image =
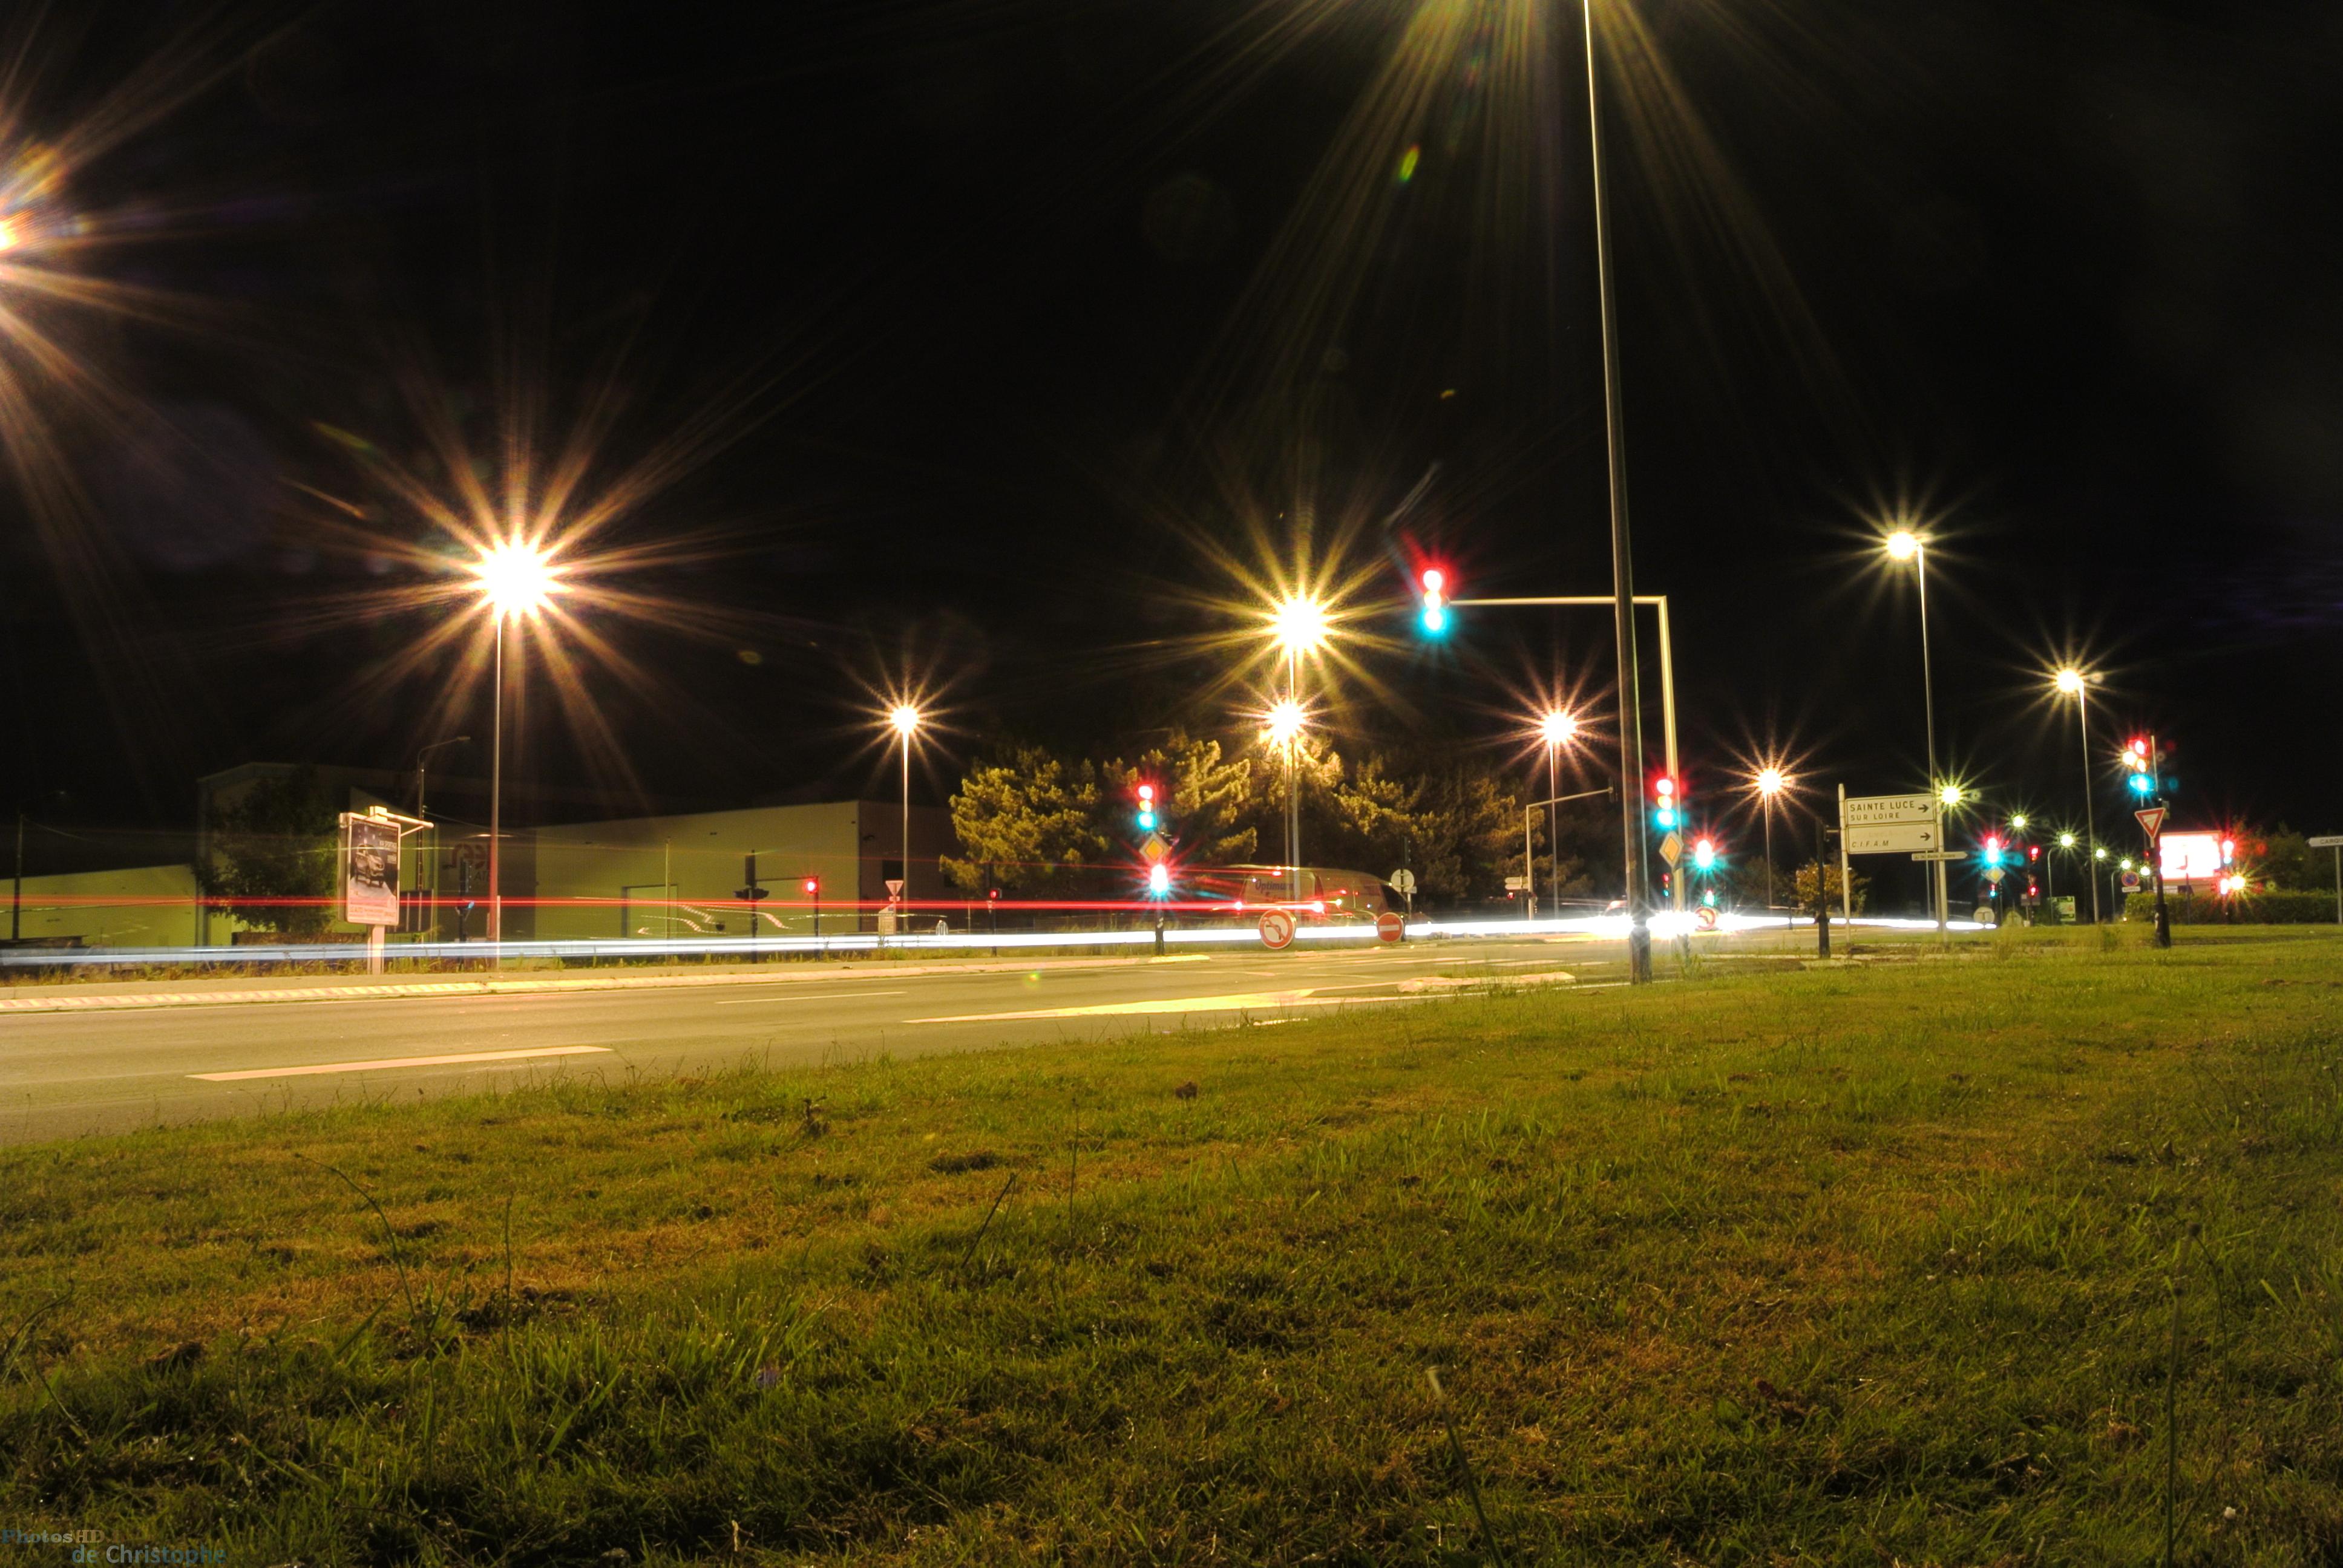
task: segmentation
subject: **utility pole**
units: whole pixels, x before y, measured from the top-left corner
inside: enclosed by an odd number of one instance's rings
[[[21,940],[22,884],[24,877],[24,869],[26,816],[21,804],[16,815],[14,878],[12,897],[10,941]]]

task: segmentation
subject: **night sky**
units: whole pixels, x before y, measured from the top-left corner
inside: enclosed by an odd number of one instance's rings
[[[11,790],[41,819],[174,829],[191,822],[195,775],[253,758],[407,768],[419,745],[486,720],[445,708],[456,659],[382,680],[418,621],[359,608],[413,573],[391,544],[422,538],[334,430],[405,461],[433,408],[493,454],[497,410],[532,398],[557,442],[600,390],[623,398],[596,446],[603,472],[689,441],[692,459],[611,527],[669,615],[596,620],[636,678],[588,682],[631,779],[533,701],[515,766],[680,808],[871,784],[871,692],[904,676],[940,684],[954,729],[921,792],[1006,732],[1107,754],[1179,725],[1232,733],[1227,564],[1306,537],[1357,570],[1363,650],[1335,715],[1344,741],[1495,746],[1539,678],[1606,704],[1609,624],[1600,612],[1471,616],[1441,651],[1414,645],[1401,562],[1437,558],[1474,595],[1609,591],[1584,78],[1575,7],[1519,0],[858,0],[742,6],[425,4],[227,11],[95,3],[10,38],[16,138],[55,142],[132,102],[148,116],[70,171],[62,195],[102,236],[54,265],[155,293],[151,310],[40,307],[104,396],[64,397],[0,347],[81,499],[41,521],[21,479],[0,500]],[[1769,746],[1865,793],[1920,782],[1920,665],[1909,581],[1878,568],[1876,518],[1903,506],[1927,518],[1939,725],[1951,764],[2000,802],[2078,815],[2081,762],[2071,714],[2039,695],[2062,654],[2100,669],[2100,751],[2149,724],[2177,744],[2176,816],[2343,831],[2343,290],[2341,14],[2333,5],[2020,4],[2014,0],[1636,0],[1606,41],[1606,111],[1638,588],[1674,598],[1687,772],[1697,793]]]

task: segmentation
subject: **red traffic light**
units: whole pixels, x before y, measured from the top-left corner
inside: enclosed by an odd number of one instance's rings
[[[1446,577],[1443,570],[1435,567],[1427,567],[1420,573],[1420,579],[1423,588],[1427,595],[1443,593],[1446,585]]]
[[[1677,788],[1675,780],[1669,776],[1662,775],[1655,779],[1653,785],[1654,792],[1664,799],[1673,797]]]
[[[809,877],[803,879],[802,886],[803,891],[809,897],[818,896],[820,891],[820,879],[815,877]]]

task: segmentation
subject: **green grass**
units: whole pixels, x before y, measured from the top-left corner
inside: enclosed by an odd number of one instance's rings
[[[111,1540],[223,1545],[234,1563],[861,1561],[872,1563],[1488,1562],[1457,1452],[1472,1466],[1498,1545],[1512,1563],[2152,1563],[2161,1551],[2166,1440],[2177,1438],[2179,1561],[2292,1564],[2343,1560],[2343,942],[2308,930],[2241,932],[2156,954],[2090,933],[2011,933],[1961,958],[1811,970],[1717,963],[1652,990],[1523,991],[1223,1031],[772,1075],[565,1085],[487,1099],[309,1114],[0,1151],[0,1523],[104,1530]],[[2182,1307],[2177,1429],[2164,1418],[2175,1282]]]

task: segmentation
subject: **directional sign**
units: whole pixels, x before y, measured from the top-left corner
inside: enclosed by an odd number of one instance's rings
[[[1282,950],[1291,945],[1295,937],[1296,924],[1294,916],[1287,910],[1274,909],[1264,912],[1260,919],[1259,928],[1262,942],[1272,950]]]
[[[1847,854],[1933,851],[1938,849],[1938,805],[1931,796],[1916,795],[1846,799],[1842,825]]]
[[[1505,878],[1505,890],[1510,892],[1530,890],[1532,883],[1530,878],[1520,876],[1509,876]]]
[[[2319,848],[2343,849],[2343,835],[2312,837],[2307,840],[2309,848]]]
[[[2153,844],[2159,836],[2162,824],[2167,815],[2167,808],[2158,806],[2141,809],[2135,812],[2136,819],[2139,823],[2147,839]]]
[[[1664,839],[1659,847],[1659,853],[1672,869],[1678,865],[1683,852],[1682,838],[1672,829]]]
[[[1929,850],[1912,854],[1910,858],[1915,861],[1930,862],[1956,862],[1969,859],[1967,852],[1956,850]]]
[[[1388,885],[1403,896],[1410,896],[1416,890],[1417,880],[1411,869],[1403,868],[1394,871],[1387,879]]]
[[[1899,823],[1933,823],[1936,814],[1936,803],[1934,798],[1926,794],[1847,799],[1845,802],[1844,825],[1849,827],[1875,826]]]

